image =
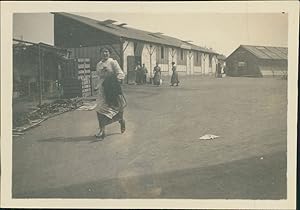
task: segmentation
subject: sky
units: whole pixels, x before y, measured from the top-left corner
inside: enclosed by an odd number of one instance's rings
[[[117,21],[117,23],[127,23],[129,27],[135,28],[152,32],[161,32],[167,35],[175,37],[184,40],[192,40],[194,44],[212,49],[227,56],[231,54],[240,44],[271,46],[277,46],[288,47],[288,18],[287,14],[277,13],[244,14],[198,13],[192,13],[180,14],[172,13],[167,15],[160,13],[156,14],[152,13],[84,13],[72,13],[79,15],[89,17],[93,19],[101,20],[112,19]],[[22,13],[13,15],[13,36],[16,38],[36,42],[44,42],[50,44],[54,44],[54,26],[53,15],[49,13]]]

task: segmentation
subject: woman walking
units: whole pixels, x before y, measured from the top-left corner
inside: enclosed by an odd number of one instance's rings
[[[158,63],[156,63],[156,66],[154,68],[154,73],[153,84],[159,86],[161,82],[161,69],[158,65]]]
[[[100,139],[103,139],[105,136],[105,126],[118,121],[120,124],[121,129],[121,133],[125,132],[125,121],[123,118],[123,111],[126,105],[126,101],[123,95],[121,86],[121,82],[125,76],[119,65],[117,61],[111,58],[110,57],[110,52],[108,48],[103,48],[100,52],[102,57],[96,68],[98,79],[97,84],[95,89],[98,90],[99,96],[97,107],[97,117],[99,125],[99,131],[95,136]]]
[[[171,79],[171,86],[174,86],[175,83],[177,87],[179,83],[178,75],[178,71],[177,73],[175,62],[172,62],[172,71],[173,71]]]

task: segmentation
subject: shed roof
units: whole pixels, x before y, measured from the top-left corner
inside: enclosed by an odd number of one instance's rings
[[[226,56],[222,54],[220,54],[216,57],[220,60],[226,60]]]
[[[105,32],[121,38],[122,37],[132,39],[154,43],[182,48],[185,46],[190,46],[190,49],[196,50],[213,54],[219,54],[212,50],[188,43],[176,38],[164,35],[160,33],[154,33],[133,28],[122,25],[123,24],[112,24],[116,21],[112,20],[108,22],[95,20],[90,18],[63,12],[54,13],[55,14],[60,15],[71,19],[94,28]]]
[[[244,45],[239,46],[250,52],[258,58],[261,59],[269,59],[276,60],[281,59],[279,60],[285,59],[285,61],[288,57],[288,48],[284,47],[280,47],[262,46],[256,46]]]
[[[21,40],[13,38],[13,47],[16,48],[25,48],[23,49],[30,48],[38,48],[39,45],[44,51],[58,52],[62,53],[66,53],[69,51],[65,48],[62,48],[47,44],[42,42],[36,43],[28,41]]]

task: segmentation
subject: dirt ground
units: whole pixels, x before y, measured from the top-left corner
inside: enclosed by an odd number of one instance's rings
[[[207,199],[286,199],[287,104],[287,81],[274,78],[229,78],[186,77],[181,79],[180,87],[170,87],[166,80],[160,88],[150,85],[124,85],[124,90],[128,103],[125,114],[127,131],[121,135],[119,124],[115,123],[107,127],[107,137],[102,141],[97,141],[93,136],[97,130],[96,111],[76,111],[68,112],[43,122],[40,126],[30,130],[25,135],[13,138],[13,197],[18,198],[184,198]],[[198,140],[204,134],[213,134],[221,137],[212,140]]]

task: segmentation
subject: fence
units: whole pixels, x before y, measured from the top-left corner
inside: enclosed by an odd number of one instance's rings
[[[51,98],[60,97],[61,93],[60,92],[61,87],[59,81],[61,80],[62,74],[63,69],[61,67],[64,62],[68,57],[68,50],[59,48],[43,43],[35,43],[17,39],[13,39],[13,98],[25,98],[28,100],[37,100],[39,104],[42,104],[42,100]]]

